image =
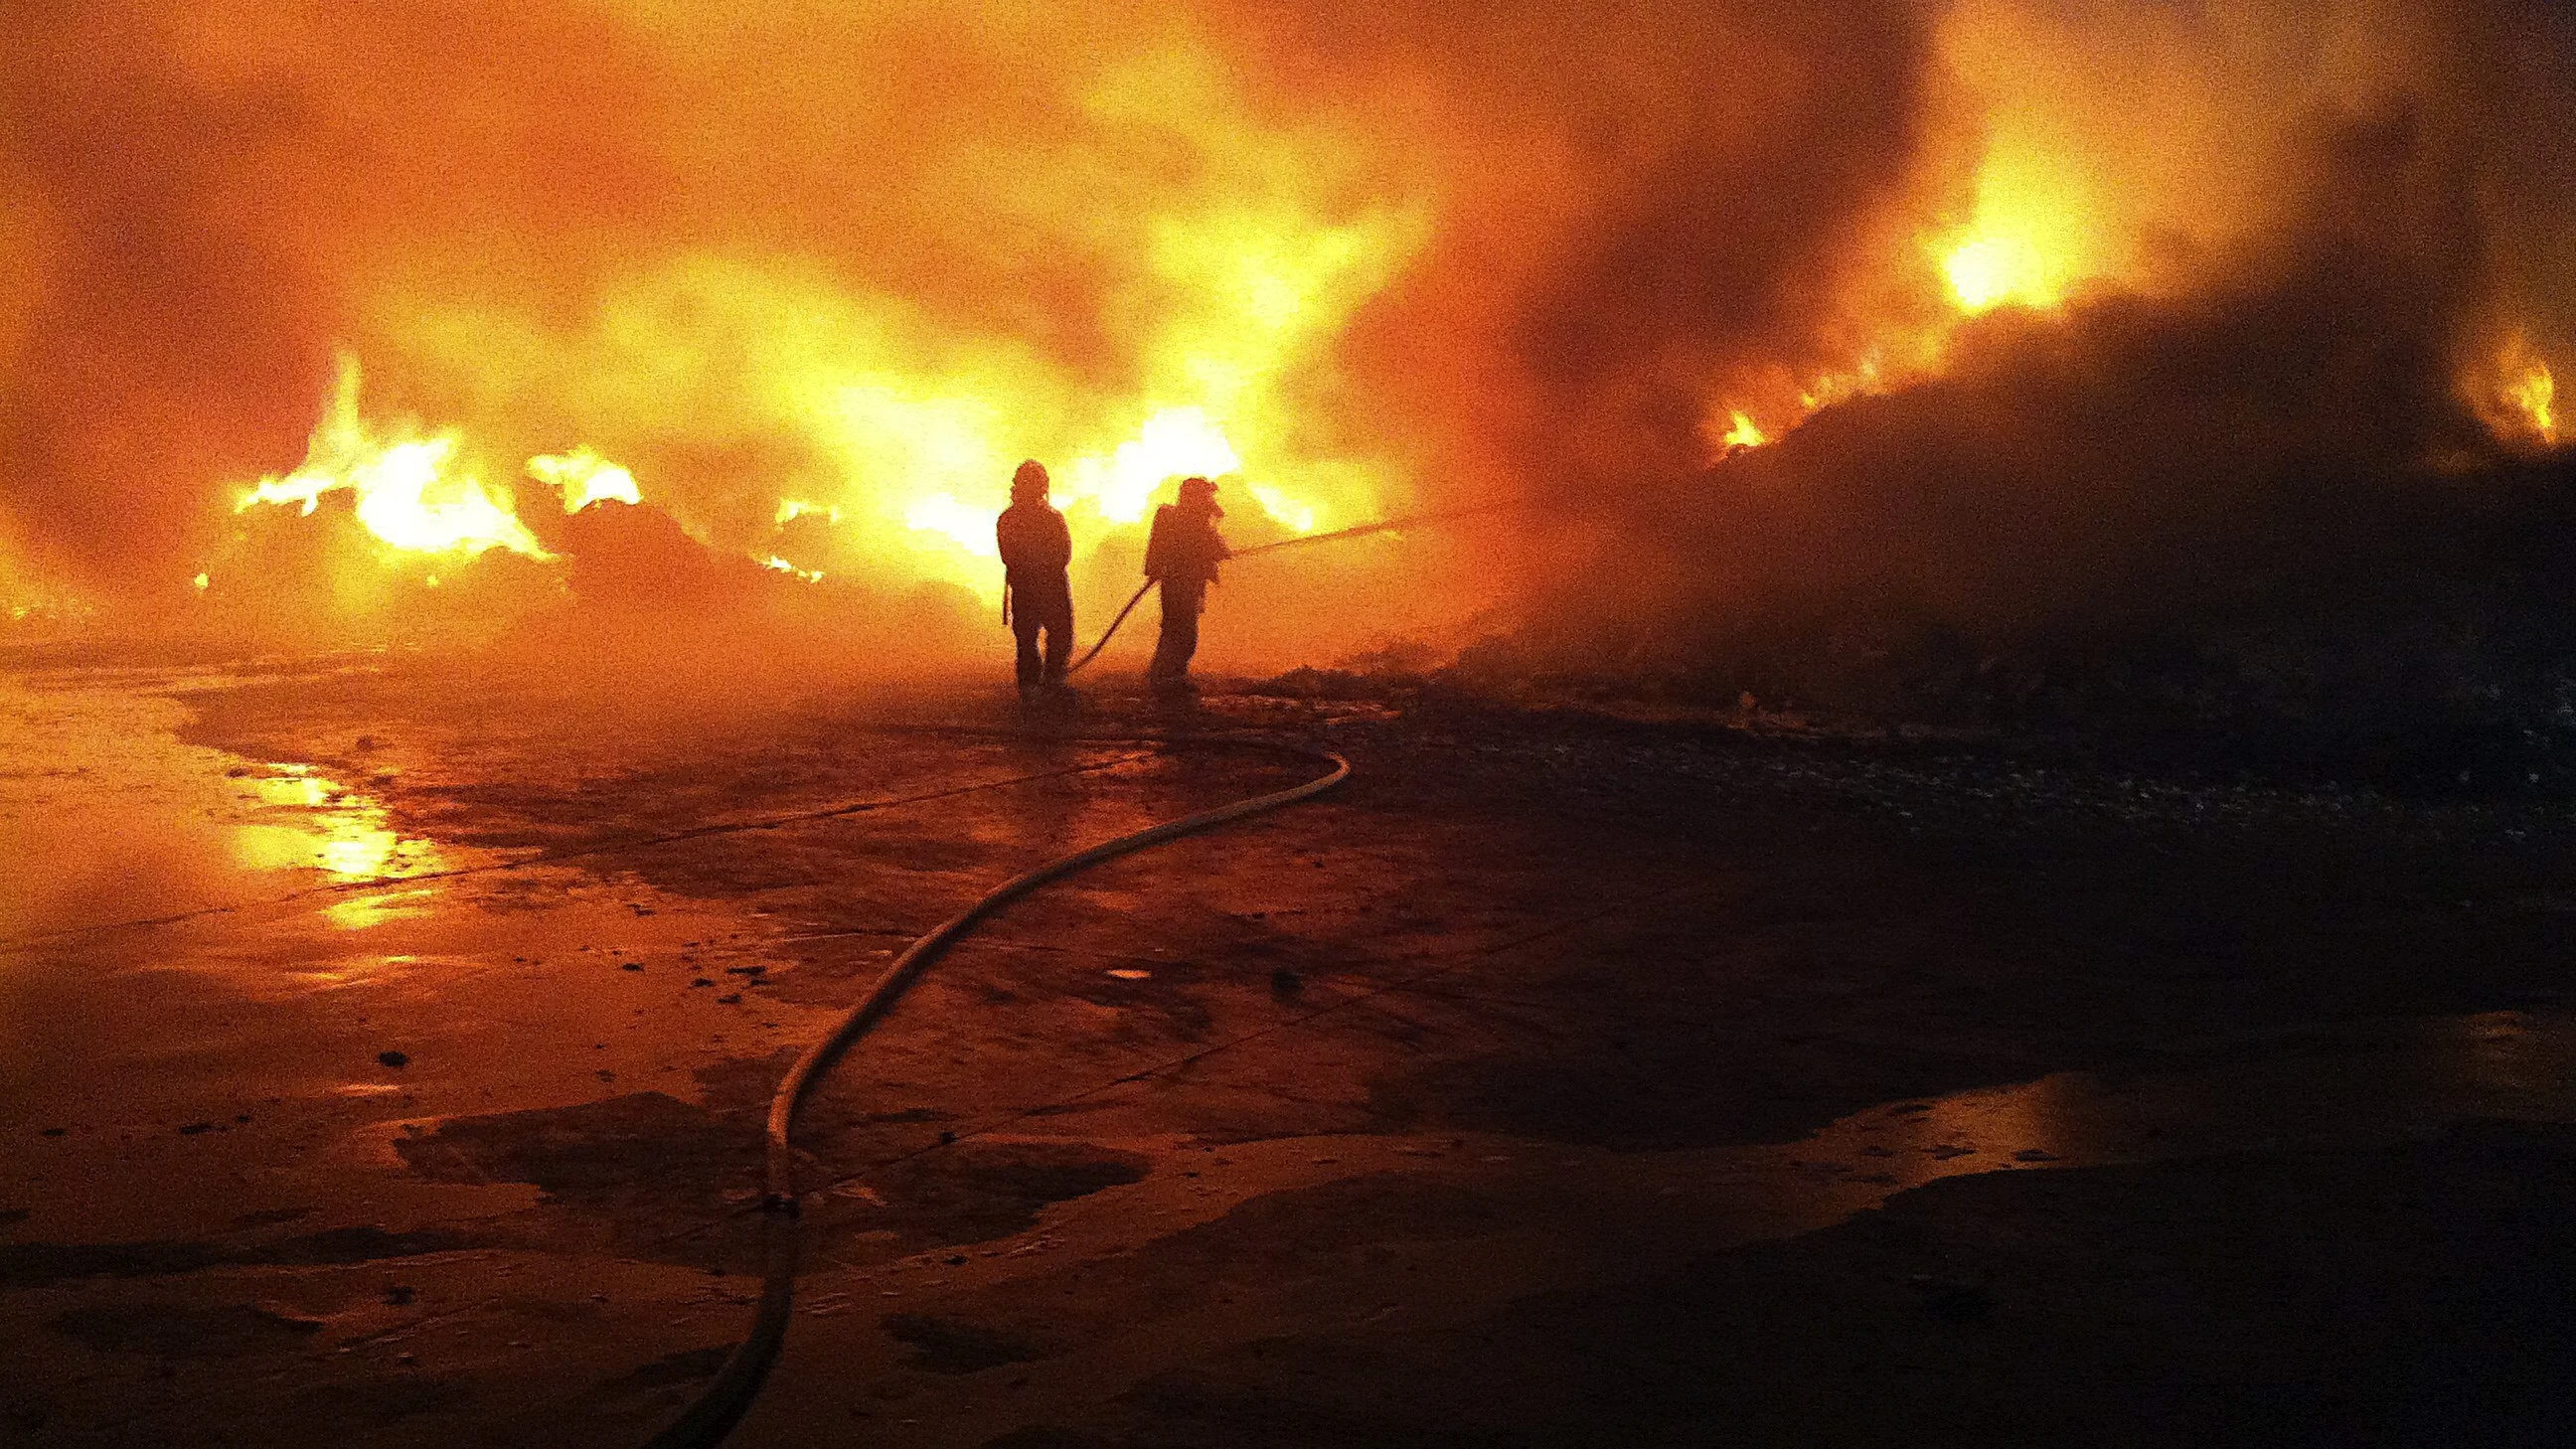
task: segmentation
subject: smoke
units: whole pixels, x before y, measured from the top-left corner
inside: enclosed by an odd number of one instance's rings
[[[1963,228],[1932,231],[1931,262],[1960,235],[2029,248],[2012,305],[1947,326],[1774,446],[1734,455],[1710,472],[1568,491],[1559,525],[1590,529],[1591,554],[1525,630],[1475,653],[1465,674],[1490,682],[1545,679],[1733,702],[1741,692],[1886,716],[2207,731],[2349,763],[2525,774],[2576,752],[2576,579],[2558,549],[2576,487],[2545,416],[2547,364],[2567,369],[2576,179],[2565,158],[2576,30],[2564,9],[2538,5],[2096,6],[1996,2],[1955,7],[1942,29],[1951,115],[1976,116],[1966,170],[1937,163],[1962,134],[1935,123],[1911,208]],[[1667,445],[1680,449],[1689,380],[1667,390]],[[1732,379],[1718,368],[1713,395],[1759,399],[1760,379]],[[1904,339],[1907,322],[1885,315],[1867,336]]]
[[[1,6],[0,575],[178,613],[198,572],[295,613],[268,560],[303,552],[335,601],[369,590],[352,530],[286,545],[267,535],[320,521],[232,510],[245,485],[296,466],[340,352],[364,360],[369,415],[457,430],[465,459],[536,519],[552,502],[522,461],[586,445],[633,471],[655,524],[584,526],[578,566],[547,574],[496,557],[491,579],[442,599],[573,595],[598,616],[651,611],[657,584],[735,600],[745,563],[775,555],[897,615],[925,584],[992,595],[995,567],[974,546],[1020,457],[1054,464],[1084,545],[1076,582],[1092,619],[1129,587],[1151,472],[1119,471],[1158,425],[1219,427],[1242,465],[1228,520],[1244,541],[1425,509],[1519,498],[1509,521],[1235,570],[1211,649],[1274,662],[1532,612],[1686,642],[1713,616],[1802,622],[1906,616],[1976,631],[2143,612],[2288,489],[2393,488],[2510,456],[2502,358],[2562,359],[2576,329],[2568,13],[2538,0],[2202,0],[1547,4],[1189,3],[1057,6],[599,3]],[[1969,318],[1946,267],[1964,243],[1988,248],[2006,306]],[[1737,412],[1780,441],[1702,478],[1715,427]]]

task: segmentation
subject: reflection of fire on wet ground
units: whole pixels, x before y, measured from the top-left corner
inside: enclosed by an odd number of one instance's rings
[[[2100,1245],[2159,1230],[2178,1241],[2174,1316],[2271,1240],[2206,1241],[2251,1162],[2276,1198],[2258,1216],[2345,1224],[2423,1173],[2498,1181],[2571,1110],[2564,1012],[2494,1009],[2551,982],[2564,869],[2501,844],[2457,890],[2420,882],[2469,858],[2349,799],[2171,798],[2074,778],[2015,792],[1955,761],[1704,729],[1297,708],[1213,698],[1210,715],[1328,732],[1361,763],[1361,786],[1311,811],[1125,863],[1023,903],[930,976],[867,1048],[836,1065],[797,1144],[815,1183],[798,1325],[760,1413],[789,1426],[917,1418],[888,1441],[971,1445],[1057,1423],[1071,1442],[1262,1442],[1229,1424],[1121,1439],[1113,1421],[1172,1381],[1222,1384],[1307,1352],[1334,1366],[1295,1389],[1475,1384],[1454,1422],[1569,1423],[1544,1386],[1630,1364],[1679,1363],[1693,1389],[1641,1388],[1639,1412],[1685,1411],[1705,1384],[1741,1384],[1763,1412],[1826,1380],[1870,1428],[1912,1412],[1918,1378],[1853,1374],[1841,1346],[1858,1330],[1875,1360],[1945,1364],[2048,1308],[2040,1286],[2099,1270]],[[66,860],[144,858],[217,909],[149,929],[72,931],[0,948],[0,1093],[24,1135],[0,1135],[0,1331],[31,1342],[50,1425],[160,1449],[275,1419],[282,1449],[341,1442],[399,1418],[402,1436],[486,1443],[512,1424],[569,1447],[641,1442],[749,1321],[761,1124],[778,1072],[910,935],[1027,863],[1251,787],[1258,769],[1207,755],[1090,770],[1119,747],[964,743],[817,714],[731,730],[571,729],[539,708],[462,710],[400,678],[191,682],[194,722],[152,682],[103,676],[12,687],[5,828]],[[57,923],[135,918],[124,877],[102,867],[49,900]],[[2044,1325],[2064,1343],[2124,1321],[2125,1277]],[[2344,1266],[2374,1283],[2464,1269],[2424,1249]],[[2447,841],[2500,834],[2460,814],[2435,821]],[[1996,1393],[2046,1403],[2052,1387],[2027,1373]],[[0,1416],[30,1412],[36,1392],[0,1385]],[[2347,1182],[2317,1208],[2312,1159]]]
[[[234,688],[260,677],[194,677],[110,670],[0,680],[0,898],[0,938],[244,904],[299,889],[398,879],[491,861],[492,852],[454,849],[399,829],[374,783],[304,761],[249,758],[182,739],[191,711],[172,696],[178,688]],[[351,897],[337,916],[346,925],[364,925],[389,907],[382,897]]]
[[[274,763],[228,770],[226,776],[245,787],[235,798],[259,808],[258,818],[233,828],[235,859],[254,870],[313,870],[341,883],[406,876],[439,869],[443,863],[434,842],[398,835],[382,803],[333,781],[308,764]]]

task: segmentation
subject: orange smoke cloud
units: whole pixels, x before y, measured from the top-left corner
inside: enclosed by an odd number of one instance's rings
[[[1555,4],[983,6],[970,4],[401,3],[367,7],[173,0],[132,7],[12,7],[1,20],[0,520],[19,578],[146,600],[262,550],[281,510],[234,510],[264,480],[298,508],[346,493],[379,543],[563,555],[572,494],[631,501],[723,560],[895,591],[927,584],[993,592],[988,520],[1021,457],[1046,460],[1078,534],[1086,593],[1122,594],[1141,514],[1174,473],[1227,474],[1238,529],[1284,534],[1517,492],[1563,504],[1686,479],[1725,450],[1772,449],[1822,411],[1952,374],[1982,316],[2188,306],[2334,245],[2403,280],[2373,295],[2434,353],[2443,386],[2376,398],[2428,452],[2555,445],[2540,380],[2570,365],[2565,19],[2525,1],[2081,7],[2026,1],[1645,4],[1568,19]],[[1565,530],[1496,524],[1433,546],[1304,555],[1294,586],[1239,570],[1245,648],[1304,649],[1453,620],[1515,596],[1535,559],[1562,565]],[[364,399],[343,410],[328,383],[338,354],[363,363]],[[590,548],[642,533],[583,514]],[[313,427],[327,407],[347,446],[335,460]]]

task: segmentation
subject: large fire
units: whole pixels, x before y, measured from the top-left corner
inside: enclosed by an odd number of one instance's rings
[[[2471,463],[2562,448],[2555,378],[2575,348],[2551,178],[2504,163],[2564,129],[2554,82],[2469,65],[2479,31],[2450,14],[2322,3],[2072,7],[2020,0],[1917,6],[1646,3],[1569,32],[1553,8],[1513,2],[1469,22],[1445,7],[1088,6],[560,6],[492,13],[471,47],[412,6],[330,19],[308,9],[161,1],[12,20],[14,134],[0,142],[0,398],[0,606],[25,614],[89,576],[221,602],[233,582],[212,518],[282,536],[335,499],[357,520],[338,596],[368,584],[364,554],[442,577],[574,578],[580,549],[654,545],[900,595],[926,584],[997,594],[992,522],[1021,459],[1046,463],[1083,567],[1128,569],[1153,505],[1188,474],[1217,478],[1238,532],[1282,536],[1569,486],[1596,492],[1781,445],[1821,412],[1957,375],[1974,347],[2045,349],[2104,314],[2207,299],[2313,244],[2391,263],[2378,307],[2454,371],[2429,448],[2456,448],[2462,407],[2492,435]],[[319,363],[348,353],[293,470]],[[1446,587],[1495,590],[1512,569],[1462,562]],[[2358,417],[2442,390],[2413,384],[2349,402]]]
[[[236,501],[237,513],[265,504],[296,504],[309,516],[325,494],[345,490],[354,495],[356,516],[377,539],[397,550],[472,557],[495,547],[542,559],[546,552],[517,516],[508,490],[489,487],[459,459],[460,437],[453,429],[421,437],[411,424],[380,432],[360,412],[362,374],[358,359],[343,355],[333,396],[312,436],[304,463],[286,476],[265,478]]]
[[[351,494],[356,518],[395,553],[473,557],[496,547],[540,561],[552,557],[519,518],[510,491],[487,484],[466,461],[466,439],[456,427],[426,433],[417,423],[371,424],[361,409],[363,374],[358,358],[343,355],[336,384],[300,467],[285,475],[266,478],[237,497],[236,513],[267,505],[293,505],[308,516],[334,491]],[[984,560],[996,559],[991,479],[1006,476],[1012,453],[1002,422],[973,401],[913,410],[844,395],[845,446],[896,463],[862,476],[884,479],[916,553],[937,560],[952,550]],[[1071,458],[1057,476],[1055,503],[1072,509],[1086,540],[1142,520],[1159,490],[1183,475],[1236,479],[1245,465],[1222,429],[1198,406],[1163,408],[1145,419],[1136,436],[1101,454]],[[558,490],[567,515],[604,501],[641,504],[643,493],[632,472],[586,446],[527,459],[525,475]],[[1294,533],[1313,532],[1327,515],[1325,506],[1275,482],[1251,481],[1244,490],[1269,521]],[[803,518],[837,528],[848,515],[846,506],[783,497],[770,516],[778,529]],[[750,556],[766,567],[814,582],[826,573],[755,549]]]

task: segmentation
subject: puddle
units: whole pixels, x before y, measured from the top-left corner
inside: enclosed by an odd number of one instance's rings
[[[373,798],[335,782],[306,764],[271,762],[253,768],[231,767],[225,773],[239,785],[234,798],[256,813],[253,820],[233,827],[232,848],[235,861],[253,871],[312,871],[335,883],[396,878],[445,869],[448,861],[433,841],[398,835],[385,808]]]
[[[2503,1012],[2462,1017],[2365,1021],[2195,1047],[2165,1068],[2121,1074],[2061,1073],[2022,1083],[1884,1103],[1849,1115],[1794,1143],[1641,1151],[1552,1147],[1487,1134],[1294,1138],[1235,1144],[1187,1159],[1194,1171],[1158,1176],[1047,1222],[1088,1235],[1096,1251],[1133,1242],[1142,1223],[1159,1234],[1215,1219],[1262,1195],[1324,1191],[1328,1182],[1434,1180],[1473,1184],[1484,1214],[1477,1231],[1524,1218],[1538,1226],[1517,1267],[1488,1286],[1496,1294],[1535,1292],[1584,1260],[1583,1242],[1610,1243],[1622,1258],[1697,1253],[1758,1239],[1792,1237],[1839,1224],[1900,1194],[1947,1178],[2261,1153],[2354,1153],[2427,1138],[2477,1120],[2576,1121],[2576,1015]],[[1549,1222],[1584,1224],[1581,1242],[1549,1238]],[[1492,1202],[1519,1204],[1496,1220]]]
[[[2499,1012],[2460,1017],[2348,1023],[2241,1041],[2202,1044],[2172,1070],[2111,1076],[2065,1072],[2022,1084],[1888,1104],[1841,1119],[1801,1142],[1770,1152],[1797,1173],[1896,1193],[1945,1177],[2006,1170],[2090,1166],[2252,1151],[2315,1151],[2383,1145],[2487,1118],[2541,1122],[2576,1120],[2576,1015]]]
[[[440,898],[436,889],[424,887],[404,890],[355,893],[324,908],[320,914],[335,927],[344,931],[360,931],[394,922],[421,919],[434,911]]]
[[[77,680],[51,687],[0,677],[0,948],[23,938],[262,901],[299,888],[421,875],[497,859],[488,852],[462,852],[399,831],[385,805],[358,782],[337,779],[304,762],[249,760],[178,738],[189,712],[145,681]],[[372,923],[386,907],[355,906],[337,919],[354,927]]]

